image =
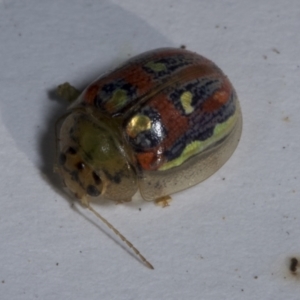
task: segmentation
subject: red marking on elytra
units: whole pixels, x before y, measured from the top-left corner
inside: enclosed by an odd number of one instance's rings
[[[140,65],[134,65],[128,68],[127,68],[126,72],[122,72],[122,77],[125,81],[126,82],[132,85],[137,91],[137,95],[138,97],[144,94],[150,90],[155,86],[155,82],[152,77],[151,74],[146,73],[145,70],[142,69]]]
[[[85,93],[84,97],[84,101],[86,104],[93,105],[94,103],[95,98],[99,90],[99,85],[96,83],[95,83],[88,87],[88,88]]]
[[[202,108],[204,113],[207,112],[211,112],[215,111],[219,109],[225,104],[229,101],[230,97],[230,93],[231,89],[230,84],[228,80],[226,80],[221,88],[218,90],[203,103]]]
[[[163,93],[160,93],[153,98],[148,104],[149,106],[153,108],[160,113],[161,122],[166,129],[167,127],[168,133],[164,139],[162,145],[164,149],[170,149],[174,142],[184,135],[189,128],[188,118],[180,112],[174,105],[170,100],[166,99],[167,95]]]
[[[139,163],[142,168],[142,169],[146,170],[150,170],[152,167],[153,161],[154,163],[156,156],[155,158],[155,153],[151,152],[146,152],[142,153],[138,153],[137,155],[137,159]]]

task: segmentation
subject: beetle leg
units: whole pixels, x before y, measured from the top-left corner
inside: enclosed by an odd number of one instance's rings
[[[75,87],[71,86],[68,82],[65,82],[57,87],[56,91],[57,95],[63,99],[64,100],[70,103],[74,102],[78,97],[80,95],[80,91],[78,91]]]
[[[172,199],[171,197],[167,195],[168,196],[165,196],[158,198],[155,200],[155,204],[162,207],[163,208],[168,207],[166,206],[170,206],[170,203]]]

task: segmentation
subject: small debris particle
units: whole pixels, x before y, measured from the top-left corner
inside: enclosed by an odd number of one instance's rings
[[[280,54],[280,51],[278,49],[274,48],[273,47],[272,51],[277,54]]]
[[[289,117],[287,116],[283,118],[283,121],[288,122],[290,121]]]
[[[254,279],[258,279],[258,276],[254,276]]]
[[[143,209],[139,208],[139,212],[140,211]]]
[[[56,266],[60,265],[58,264],[60,263],[56,263]]]
[[[263,55],[263,57],[266,61],[267,59],[267,55]]]
[[[5,280],[2,280],[2,284],[6,283],[5,282]]]
[[[290,270],[292,273],[296,273],[298,265],[298,259],[294,257],[295,258],[291,258],[290,263]]]
[[[182,49],[186,49],[186,45],[183,44],[179,47]]]

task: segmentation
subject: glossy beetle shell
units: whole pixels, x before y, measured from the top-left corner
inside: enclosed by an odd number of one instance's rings
[[[186,50],[169,48],[150,51],[133,58],[116,70],[101,77],[87,87],[69,109],[69,113],[62,122],[59,134],[58,155],[58,169],[67,187],[80,198],[87,197],[97,198],[101,196],[117,201],[130,201],[133,195],[139,190],[144,200],[153,200],[183,190],[204,180],[218,170],[228,159],[234,151],[240,138],[242,126],[242,118],[238,99],[235,91],[229,80],[213,62],[195,53]]]

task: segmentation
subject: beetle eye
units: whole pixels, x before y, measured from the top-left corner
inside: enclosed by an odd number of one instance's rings
[[[80,169],[80,171],[84,169],[85,168],[85,164],[82,162],[78,162],[76,166],[79,171]]]

